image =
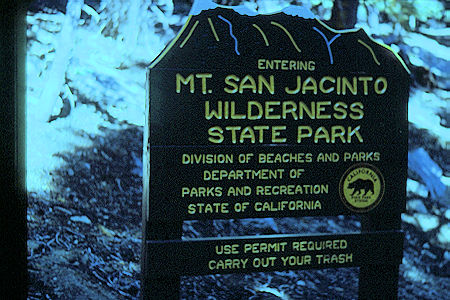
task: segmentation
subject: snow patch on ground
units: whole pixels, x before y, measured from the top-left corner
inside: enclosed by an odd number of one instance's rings
[[[39,192],[48,192],[52,190],[52,176],[51,171],[60,168],[66,163],[60,154],[73,151],[77,147],[88,147],[92,145],[89,135],[102,135],[99,126],[113,126],[107,123],[102,114],[96,112],[94,107],[80,104],[67,118],[61,118],[49,123],[39,121],[34,118],[32,112],[39,108],[30,101],[27,108],[27,152],[27,185],[28,191]]]
[[[403,39],[405,43],[412,47],[418,47],[433,54],[433,55],[446,61],[450,61],[450,52],[447,47],[441,44],[435,40],[418,33],[409,32]]]
[[[427,232],[436,228],[439,226],[439,221],[438,217],[432,215],[419,213],[417,213],[413,215],[416,219],[419,225],[424,232]]]
[[[443,111],[448,111],[448,105],[447,101],[430,92],[419,89],[412,89],[409,101],[408,114],[409,122],[413,123],[418,128],[423,128],[429,131],[431,135],[438,138],[444,150],[450,142],[450,129],[441,125],[441,119],[438,114]]]
[[[439,233],[438,232],[437,237],[440,243],[444,245],[450,245],[450,223],[448,223],[446,224],[441,226]]]
[[[242,15],[253,16],[260,14],[273,14],[277,13],[282,12],[288,15],[311,19],[317,17],[305,6],[294,6],[284,1],[264,0],[258,2],[258,6],[252,2],[244,2],[237,6],[226,6],[217,4],[210,0],[203,0],[201,1],[194,1],[193,5],[189,14],[192,15],[199,15],[203,11],[216,8],[218,7],[223,8],[231,9],[238,13]]]

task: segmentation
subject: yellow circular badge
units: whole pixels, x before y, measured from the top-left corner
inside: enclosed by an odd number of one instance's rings
[[[370,164],[355,164],[348,169],[341,178],[339,187],[341,199],[346,206],[346,207],[355,212],[368,212],[377,206],[380,202],[383,196],[385,186],[383,177],[380,171],[374,166]]]

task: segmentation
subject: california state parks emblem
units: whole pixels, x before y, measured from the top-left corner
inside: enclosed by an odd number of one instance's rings
[[[380,171],[374,166],[370,164],[363,163],[361,164],[356,164],[347,169],[343,176],[341,178],[339,186],[340,197],[346,207],[350,209],[351,211],[359,213],[370,211],[378,205],[382,199],[385,187],[384,179]]]

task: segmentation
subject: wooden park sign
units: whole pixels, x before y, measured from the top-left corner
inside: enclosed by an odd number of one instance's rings
[[[346,267],[360,267],[359,298],[396,298],[399,272],[403,248],[403,234],[400,230],[400,215],[405,209],[407,162],[407,109],[409,74],[401,59],[386,47],[369,38],[363,30],[335,31],[317,19],[306,19],[284,13],[254,16],[242,15],[231,9],[215,8],[190,17],[173,41],[153,62],[148,73],[148,94],[144,143],[144,164],[142,294],[145,299],[179,298],[179,276],[204,274]],[[272,217],[331,216],[338,215],[361,215],[363,233],[335,235],[285,235],[181,240],[183,220],[228,219]]]

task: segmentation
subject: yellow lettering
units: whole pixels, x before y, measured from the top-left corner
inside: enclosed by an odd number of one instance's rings
[[[341,120],[346,118],[347,116],[347,104],[343,102],[336,102],[333,107],[335,112],[333,115],[334,118],[337,119]]]
[[[208,120],[213,119],[211,118],[222,119],[222,110],[223,104],[222,106],[222,101],[218,101],[217,106],[217,110],[212,109],[210,112],[210,101],[205,101],[205,119]]]
[[[181,74],[177,73],[176,76],[176,91],[177,93],[181,93],[181,84],[187,85],[188,83],[190,87],[190,93],[194,93],[194,75],[192,74],[188,75],[185,79]]]
[[[222,143],[224,139],[223,132],[222,128],[218,126],[215,126],[208,129],[208,132],[210,136],[208,139],[210,142],[218,144],[218,143]]]
[[[280,101],[266,101],[265,104],[265,118],[268,119],[279,119],[282,117],[278,114],[275,114],[271,115],[270,113],[274,111],[274,108],[270,107],[272,106],[276,106],[280,105]]]
[[[345,143],[345,128],[342,126],[332,126],[332,133],[331,142],[334,143],[335,143],[336,138],[338,138],[343,142],[341,143]]]
[[[314,140],[315,143],[318,143],[319,139],[325,139],[326,142],[329,143],[330,139],[328,131],[324,128],[326,127],[321,126],[315,131]]]
[[[202,92],[203,94],[207,94],[206,79],[208,78],[212,78],[212,74],[210,73],[199,73],[201,74],[196,74],[196,78],[200,78],[201,80],[202,88]]]
[[[376,93],[380,95],[385,93],[387,89],[387,81],[385,77],[379,77],[375,80],[374,84],[374,88]],[[380,84],[382,84],[382,86],[380,89]]]
[[[296,78],[296,88],[292,90],[288,87],[285,87],[285,92],[290,95],[299,93],[299,92],[301,88],[301,78],[302,77],[298,76]]]
[[[291,114],[293,119],[296,120],[298,120],[298,116],[296,112],[297,110],[297,104],[293,101],[285,101],[283,102],[282,103],[282,118],[285,119],[287,118],[287,114]],[[291,108],[288,108],[289,107]]]
[[[298,126],[298,132],[297,139],[297,143],[301,143],[302,139],[304,138],[308,138],[312,136],[312,128],[308,126]],[[307,132],[304,132],[305,131]]]
[[[311,77],[309,77],[303,82],[302,89],[302,94],[306,94],[307,89],[308,90],[312,90],[313,92],[313,94],[317,94],[317,84],[315,79]]]
[[[363,107],[364,109],[364,107],[363,103],[359,102],[355,102],[350,105],[350,110],[354,113],[350,113],[350,118],[354,120],[358,120],[363,118],[364,114]]]
[[[319,119],[331,119],[331,115],[327,114],[323,114],[321,113],[325,111],[325,107],[322,106],[327,106],[331,105],[331,102],[329,101],[318,101],[316,104],[317,108],[316,109],[316,118]]]
[[[237,92],[238,90],[238,86],[236,82],[235,81],[239,82],[239,77],[238,77],[235,75],[231,74],[231,75],[226,76],[225,81],[226,84],[232,88],[227,87],[223,88],[226,93],[233,94]]]
[[[255,101],[249,101],[248,104],[247,109],[248,119],[250,120],[254,120],[261,119],[263,115],[263,107],[259,102]],[[256,108],[258,112],[254,115],[252,114],[253,110],[253,108]]]
[[[343,77],[342,80],[342,95],[346,95],[346,93],[347,87],[353,95],[357,95],[357,78],[353,76],[352,83],[351,85],[349,81],[347,78],[348,77]]]
[[[330,86],[329,88],[325,88],[324,85],[325,81],[329,81],[334,84],[336,82],[334,78],[329,76],[324,76],[319,82],[319,89],[320,89],[322,93],[326,94],[330,93],[335,90],[334,86]]]
[[[251,89],[253,93],[256,93],[257,88],[256,87],[256,83],[252,76],[248,75],[246,75],[242,80],[239,86],[239,93],[243,94],[244,89]]]
[[[372,81],[373,79],[373,77],[367,76],[362,76],[357,79],[360,79],[358,80],[363,82],[363,91],[364,95],[368,95],[368,81]]]
[[[258,93],[261,94],[263,93],[263,84],[269,92],[270,94],[274,94],[275,92],[274,76],[272,75],[269,76],[269,78],[270,84],[262,75],[258,75]]]
[[[284,137],[278,137],[282,134],[281,133],[280,131],[284,131],[286,130],[286,126],[273,126],[272,129],[272,142],[275,143],[282,143],[286,142],[286,138]]]

